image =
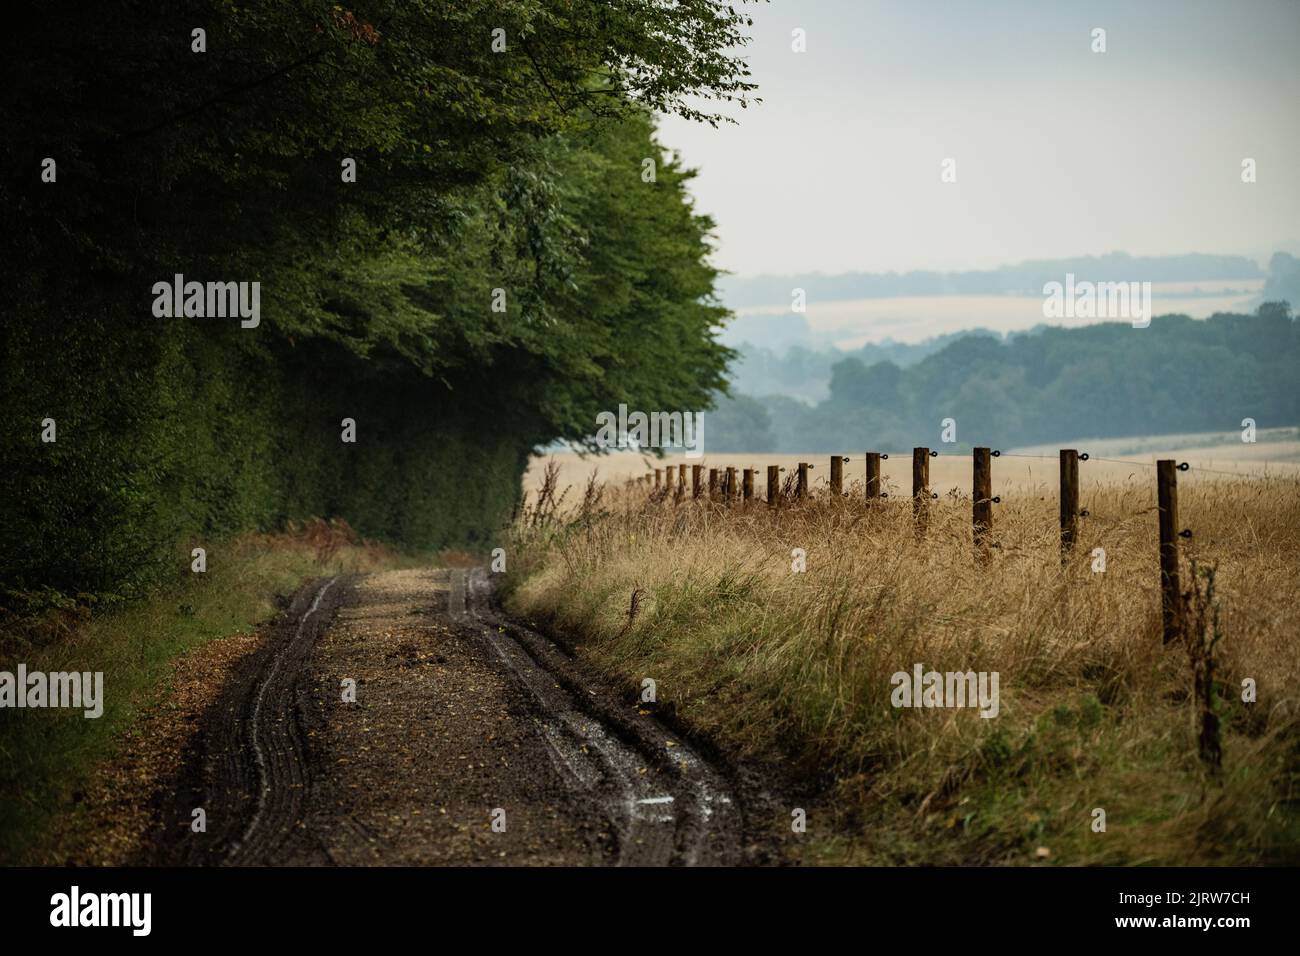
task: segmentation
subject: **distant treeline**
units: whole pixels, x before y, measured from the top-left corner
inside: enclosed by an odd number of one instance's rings
[[[1255,262],[1247,257],[1198,254],[1145,257],[1116,252],[1104,255],[1054,260],[1035,260],[988,270],[953,272],[923,271],[875,273],[805,274],[723,279],[719,284],[728,307],[740,308],[789,303],[793,287],[804,289],[810,301],[836,301],[901,296],[1000,294],[1041,294],[1044,283],[1061,279],[1068,271],[1083,281],[1145,281],[1160,282],[1262,278],[1265,274]]]
[[[729,367],[731,387],[735,394],[760,394],[779,393],[810,402],[820,401],[828,397],[832,366],[847,357],[853,357],[869,365],[885,360],[900,366],[911,365],[962,337],[974,334],[993,335],[985,330],[967,330],[938,336],[915,343],[889,341],[865,344],[856,350],[842,350],[832,347],[816,349],[794,344],[782,352],[776,349],[745,343],[736,348],[737,356]]]
[[[1287,303],[1267,303],[1250,315],[1220,314],[1201,321],[1178,315],[1157,317],[1147,329],[1112,322],[1079,328],[1048,328],[1001,338],[988,334],[963,335],[909,366],[846,356],[832,366],[828,398],[812,405],[784,395],[738,393],[721,401],[706,422],[706,451],[832,452],[872,449],[901,450],[928,441],[937,444],[943,419],[955,419],[959,444],[1009,447],[1068,439],[1232,430],[1249,417],[1261,428],[1300,424],[1300,331]]]

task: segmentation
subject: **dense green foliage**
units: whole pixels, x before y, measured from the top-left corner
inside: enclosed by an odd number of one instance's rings
[[[484,544],[495,515],[514,501],[526,451],[515,434],[494,427],[511,410],[409,377],[380,383],[362,361],[331,346],[305,346],[273,356],[260,356],[239,346],[241,330],[177,324],[168,337],[153,329],[99,326],[100,338],[88,347],[82,344],[89,324],[68,322],[18,329],[8,355],[20,357],[22,392],[6,398],[20,414],[5,416],[7,514],[0,534],[6,579],[68,591],[123,593],[145,588],[170,568],[187,567],[189,546],[207,546],[212,564],[222,561],[213,539],[241,529],[278,527],[287,517],[342,515],[367,535],[431,546],[447,543]],[[44,411],[56,418],[58,440],[50,445],[36,440]],[[357,421],[357,443],[342,443],[340,421],[347,416]],[[479,396],[491,396],[490,384],[481,382]]]
[[[0,383],[4,507],[0,517],[0,586],[109,591],[137,590],[180,541],[315,514],[344,516],[364,532],[423,547],[482,542],[515,501],[526,454],[539,442],[590,435],[598,412],[624,401],[648,408],[702,407],[719,386],[730,353],[715,340],[722,317],[707,256],[710,221],[694,213],[684,188],[688,175],[656,144],[649,115],[661,110],[716,123],[709,101],[746,99],[752,87],[737,52],[746,18],[718,0],[688,0],[668,6],[625,0],[436,2],[381,0],[351,10],[325,2],[184,2],[160,5],[119,2],[55,8],[0,38],[12,76],[3,116],[1,201],[12,221],[3,239],[13,313],[6,321]],[[188,280],[261,282],[261,325],[246,330],[233,318],[155,318],[152,285],[180,273]],[[343,417],[357,420],[356,444],[339,441]],[[46,416],[57,422],[57,443],[39,440]],[[44,181],[46,157],[56,160],[57,179]],[[205,29],[205,52],[195,52],[194,29]],[[347,159],[356,161],[355,183],[342,175]]]
[[[1262,305],[1255,315],[1216,315],[1204,321],[1181,316],[1158,316],[1147,329],[1134,329],[1130,324],[1106,323],[1077,328],[1048,328],[1001,339],[990,334],[961,336],[919,361],[903,367],[886,360],[869,365],[853,355],[832,365],[828,398],[810,405],[783,395],[761,396],[758,408],[745,396],[723,401],[709,424],[709,448],[718,451],[834,452],[861,449],[902,450],[926,441],[937,442],[943,418],[956,419],[958,443],[1008,447],[1072,439],[1235,430],[1246,417],[1265,428],[1300,424],[1300,330],[1286,303]]]

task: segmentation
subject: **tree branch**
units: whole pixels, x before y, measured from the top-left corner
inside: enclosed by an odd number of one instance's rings
[[[258,78],[235,86],[214,95],[189,108],[162,120],[148,127],[122,134],[118,138],[119,143],[149,135],[176,123],[182,122],[224,100],[234,97],[280,78],[301,67],[317,61],[328,51],[323,48]]]

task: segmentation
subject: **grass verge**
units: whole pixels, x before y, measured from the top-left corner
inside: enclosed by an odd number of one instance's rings
[[[52,709],[0,709],[0,863],[13,864],[41,860],[57,817],[77,811],[81,792],[94,768],[117,751],[142,714],[168,693],[172,661],[215,639],[249,633],[275,615],[286,597],[313,576],[400,566],[419,562],[358,538],[344,523],[315,521],[279,534],[244,534],[208,547],[206,572],[189,572],[189,548],[182,549],[178,565],[188,570],[149,598],[91,615],[82,603],[9,619],[0,633],[0,670],[14,671],[20,661],[31,671],[103,671],[104,707],[100,718],[85,719],[80,711]]]
[[[589,488],[583,502],[561,518],[546,487],[517,524],[505,599],[512,611],[575,638],[579,654],[638,693],[644,677],[656,680],[659,703],[733,754],[769,766],[811,802],[801,856],[807,862],[893,864],[1271,864],[1300,862],[1300,664],[1295,612],[1300,596],[1300,483],[1294,479],[1227,481],[1188,476],[1181,490],[1181,522],[1195,533],[1184,545],[1183,583],[1204,602],[1211,567],[1215,591],[1204,620],[1179,643],[1161,644],[1154,477],[1144,472],[1127,481],[1086,486],[1084,532],[1068,562],[1060,560],[1055,487],[1021,487],[996,507],[995,546],[987,563],[974,560],[970,500],[957,495],[931,503],[928,529],[918,535],[910,500],[896,496],[868,506],[857,487],[846,499],[729,508],[704,501],[674,503],[638,490]],[[984,719],[975,709],[893,707],[893,674],[924,670],[999,673],[998,715]],[[1209,713],[1221,763],[1201,756]]]

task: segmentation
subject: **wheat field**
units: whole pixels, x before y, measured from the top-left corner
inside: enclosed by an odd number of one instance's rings
[[[1300,477],[1300,440],[1279,440],[1247,445],[1239,441],[1192,445],[1190,435],[1181,440],[1140,439],[1081,442],[1068,445],[1093,457],[1081,464],[1080,479],[1083,486],[1143,479],[1158,458],[1175,458],[1192,466],[1180,479],[1185,485],[1205,477],[1258,476]],[[617,451],[601,456],[562,452],[533,456],[524,479],[524,489],[536,494],[551,463],[559,467],[559,487],[580,490],[592,476],[611,484],[653,473],[653,469],[686,464],[688,476],[692,465],[716,468],[757,469],[756,491],[761,497],[767,465],[779,465],[788,476],[801,460],[813,464],[809,484],[815,489],[828,483],[829,455],[818,453],[790,454],[709,454],[693,460],[677,454],[661,459],[629,451]],[[1012,489],[1043,487],[1055,492],[1058,473],[1059,450],[1048,445],[1005,450],[993,464],[994,491],[999,494]],[[940,455],[931,460],[931,487],[942,494],[971,491],[970,453],[950,453],[935,445]],[[890,494],[910,494],[911,449],[894,452],[882,464],[882,478]],[[844,467],[846,480],[863,477],[863,455],[855,452]]]

